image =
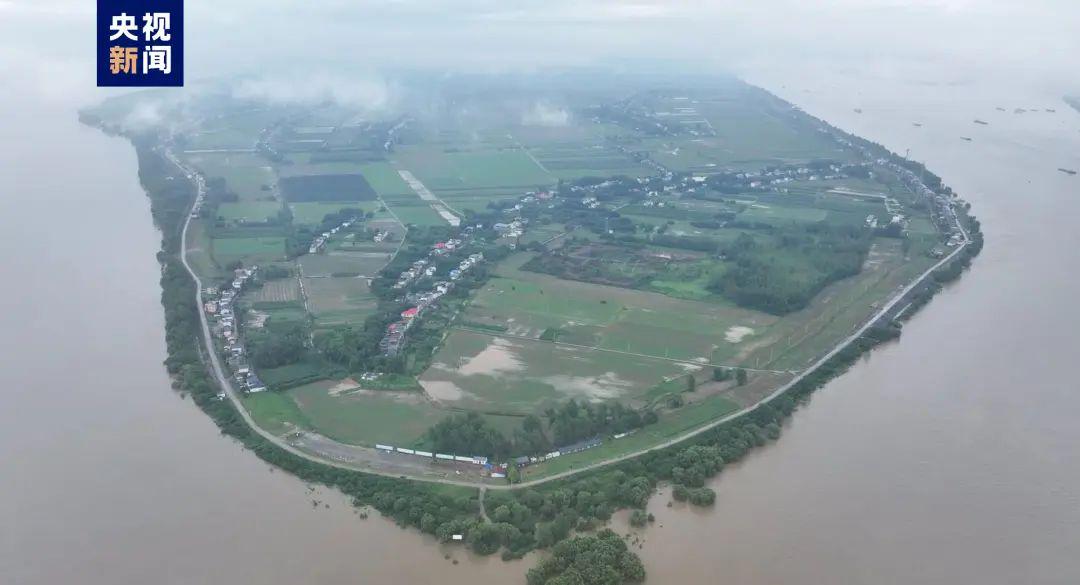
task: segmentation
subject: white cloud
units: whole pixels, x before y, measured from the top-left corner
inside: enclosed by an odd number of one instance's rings
[[[526,126],[561,127],[568,126],[570,122],[570,114],[566,109],[552,106],[544,103],[536,103],[533,107],[526,112],[522,117],[522,124]]]
[[[304,104],[321,103],[329,101],[361,110],[372,111],[384,110],[391,105],[393,94],[390,86],[380,76],[348,75],[321,73],[314,73],[295,76],[270,76],[243,80],[237,83],[233,90],[233,96],[242,99],[257,98],[280,104]]]

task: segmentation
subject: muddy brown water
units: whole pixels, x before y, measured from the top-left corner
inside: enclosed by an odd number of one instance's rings
[[[795,75],[776,74],[762,83],[824,118],[927,162],[974,205],[989,241],[975,268],[909,323],[902,340],[874,353],[817,394],[789,423],[782,438],[716,478],[717,505],[708,511],[667,506],[668,489],[649,504],[659,521],[645,532],[641,553],[653,583],[1080,583],[1080,430],[1074,365],[1079,321],[1080,181],[1054,169],[1080,167],[1080,115],[1061,104],[1054,92],[1035,92],[1012,86],[950,85],[878,80],[871,91],[862,80],[837,76],[800,80]],[[219,434],[208,419],[171,389],[160,363],[165,353],[155,254],[159,240],[136,178],[134,153],[125,142],[78,125],[70,108],[30,102],[8,105],[28,114],[0,132],[0,225],[3,325],[0,329],[0,582],[24,584],[83,583],[521,583],[528,564],[473,558],[377,517],[360,519],[340,496],[275,471]],[[1012,115],[1013,108],[1039,106],[1058,111]],[[975,116],[991,124],[972,127]]]
[[[73,583],[110,585],[144,583],[204,584],[229,583],[292,584],[518,582],[528,565],[475,558],[384,520],[375,512],[363,521],[339,493],[309,486],[270,467],[219,434],[209,418],[172,390],[161,363],[165,355],[156,252],[160,239],[149,214],[149,204],[137,181],[135,155],[128,143],[79,124],[72,109],[37,103],[6,104],[28,113],[26,122],[7,125],[0,135],[0,243],[2,268],[0,354],[0,582],[15,585]]]

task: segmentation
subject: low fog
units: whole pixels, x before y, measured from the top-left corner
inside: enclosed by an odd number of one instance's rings
[[[386,75],[407,70],[483,73],[524,72],[555,67],[598,67],[614,71],[683,71],[689,75],[726,71],[753,81],[773,71],[858,70],[860,74],[956,83],[992,76],[1069,91],[1080,87],[1073,58],[1080,52],[1080,4],[1066,0],[1007,2],[987,0],[779,0],[751,3],[721,0],[713,2],[604,0],[586,3],[568,0],[507,2],[472,0],[451,3],[399,0],[383,2],[342,0],[269,2],[188,0],[186,4],[186,79],[189,89],[201,81],[229,79],[236,93],[286,103],[328,99],[379,108],[393,104],[396,90]],[[27,99],[78,105],[95,102],[112,92],[94,87],[93,36],[94,3],[87,0],[0,0],[0,101]],[[562,115],[556,105],[538,104],[526,115],[540,124],[559,124]]]

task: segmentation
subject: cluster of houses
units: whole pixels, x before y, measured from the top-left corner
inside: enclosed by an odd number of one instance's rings
[[[315,254],[325,249],[326,244],[329,239],[343,229],[347,228],[353,224],[355,220],[355,218],[344,221],[342,224],[327,231],[314,238],[309,248],[309,254]]]
[[[873,159],[874,164],[888,169],[897,175],[904,184],[916,194],[926,199],[931,207],[931,216],[937,226],[947,237],[946,246],[953,247],[961,244],[964,240],[964,235],[961,230],[956,215],[955,206],[958,202],[947,189],[938,193],[926,185],[922,177],[910,169],[886,158],[875,158],[868,146],[854,143],[841,135],[833,134],[834,139],[841,145],[858,150],[868,160]],[[942,248],[933,248],[930,255],[940,258],[946,254]],[[892,221],[903,221],[902,217],[898,220],[895,214]]]
[[[871,229],[875,229],[879,227],[880,223],[876,215],[872,214],[868,214],[865,220],[865,225]],[[897,225],[904,227],[905,223],[905,219],[903,215],[897,214],[892,215],[888,224],[890,226]]]
[[[407,332],[424,312],[452,289],[456,280],[484,259],[483,253],[473,253],[459,263],[458,267],[449,271],[448,276],[450,280],[435,282],[430,290],[423,292],[411,292],[405,295],[405,299],[415,305],[400,314],[400,320],[391,323],[380,341],[379,348],[384,356],[393,357],[399,353],[405,342]],[[404,289],[419,278],[426,277],[434,277],[437,271],[432,258],[444,255],[463,246],[464,240],[455,238],[436,243],[429,252],[429,256],[416,261],[406,270],[401,273],[392,288]],[[470,226],[469,233],[473,230]]]
[[[239,295],[248,281],[256,275],[258,267],[254,266],[250,268],[242,268],[234,270],[234,277],[229,286],[219,291],[214,288],[208,288],[203,291],[204,296],[214,298],[204,303],[204,311],[216,320],[213,330],[223,341],[223,349],[226,354],[227,362],[233,370],[234,379],[241,388],[251,393],[265,391],[267,388],[246,363],[244,346],[239,334],[238,319],[239,315],[235,305]]]
[[[837,164],[833,163],[825,167],[814,168],[804,167],[784,167],[755,172],[754,171],[743,173],[736,177],[748,179],[750,188],[761,188],[767,186],[781,185],[795,181],[811,181],[843,179],[851,176],[849,172],[852,168],[865,166],[861,163],[853,163]]]
[[[960,229],[954,206],[957,202],[948,192],[936,192],[928,187],[919,175],[907,168],[885,159],[877,159],[877,164],[887,167],[898,175],[905,185],[926,199],[930,205],[931,217],[937,226],[946,236],[946,246],[953,247],[963,242],[964,237]],[[931,253],[936,257],[944,256],[944,251]]]
[[[508,222],[497,222],[492,226],[494,230],[500,237],[515,240],[524,234],[529,219],[517,216]],[[515,213],[521,209],[520,204],[511,209],[506,209],[507,213]]]

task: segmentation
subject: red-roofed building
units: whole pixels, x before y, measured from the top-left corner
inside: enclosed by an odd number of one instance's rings
[[[417,307],[413,307],[402,312],[400,316],[404,319],[411,319],[417,316],[419,310]]]

